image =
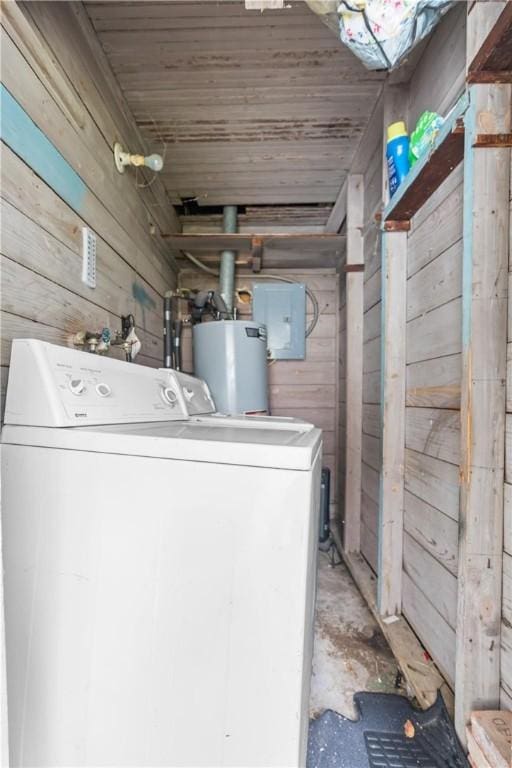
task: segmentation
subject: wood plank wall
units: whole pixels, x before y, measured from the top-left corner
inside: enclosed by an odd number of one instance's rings
[[[454,682],[457,596],[460,429],[462,246],[462,166],[459,167],[414,218],[408,242],[405,472],[403,582],[403,612],[450,682]]]
[[[311,336],[306,341],[306,360],[277,361],[269,366],[270,406],[272,415],[290,416],[304,419],[323,429],[324,449],[323,464],[331,469],[331,510],[333,514],[337,503],[337,449],[338,441],[337,408],[338,387],[337,358],[338,291],[338,276],[334,269],[282,270],[273,269],[272,273],[305,283],[316,296],[320,306],[320,318]],[[185,270],[180,272],[179,283],[183,287],[205,290],[218,287],[218,280],[198,271]],[[185,328],[183,343],[183,364],[185,370],[193,371],[191,332],[190,328]],[[257,282],[257,275],[237,273],[236,290],[246,289],[251,290],[253,282]],[[237,302],[240,317],[251,318],[251,306]],[[307,324],[311,319],[311,308],[308,300]]]
[[[18,153],[2,142],[1,222],[2,226],[2,320],[1,341],[2,391],[6,384],[12,338],[31,337],[67,345],[71,334],[80,329],[120,328],[120,314],[133,313],[143,348],[137,362],[153,366],[161,364],[162,296],[177,280],[165,243],[150,229],[177,229],[177,222],[157,183],[146,189],[136,188],[133,174],[119,175],[113,165],[112,146],[117,138],[137,149],[140,145],[135,128],[92,32],[83,24],[81,4],[30,3],[30,13],[13,3],[3,9],[1,35],[2,85],[59,152],[70,171],[77,174],[85,191],[80,203],[60,195],[33,169],[30,155]],[[87,224],[97,235],[97,285],[94,290],[81,283],[81,228]]]
[[[501,706],[512,711],[512,172],[511,175],[510,208],[509,273],[508,316],[507,372],[506,429],[506,458],[504,496],[504,549],[503,572],[503,598],[501,638]]]
[[[406,317],[406,418],[402,611],[451,686],[455,676],[455,635],[457,604],[461,360],[462,326],[461,314],[462,260],[463,168],[461,164],[413,218],[408,239]],[[460,3],[440,24],[410,80],[408,113],[411,130],[422,111],[430,108],[445,116],[465,87],[465,3]]]
[[[457,591],[457,549],[458,537],[461,346],[462,170],[460,166],[413,219],[408,241],[407,270],[405,492],[404,497],[403,614],[450,683],[454,682]],[[361,553],[376,573],[382,441],[381,434],[381,262],[380,235],[371,220],[382,204],[382,132],[372,133],[370,125],[358,151],[359,165],[350,172],[364,173],[365,234],[364,339],[361,508]],[[446,116],[465,87],[465,4],[461,3],[446,15],[429,42],[410,79],[406,109],[409,130],[413,128],[420,114],[428,108]],[[340,445],[344,445],[343,423],[340,419]]]

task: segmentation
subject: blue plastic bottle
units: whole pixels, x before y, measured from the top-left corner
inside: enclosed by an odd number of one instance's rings
[[[386,154],[387,158],[390,197],[392,197],[407,174],[410,168],[409,161],[409,138],[403,121],[399,121],[388,126],[387,133],[388,138]]]

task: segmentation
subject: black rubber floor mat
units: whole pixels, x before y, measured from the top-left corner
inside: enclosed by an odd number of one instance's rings
[[[362,692],[354,695],[354,702],[360,714],[359,720],[353,721],[329,710],[310,723],[307,768],[470,768],[459,741],[440,694],[433,706],[423,711],[414,708],[406,698],[400,695]]]

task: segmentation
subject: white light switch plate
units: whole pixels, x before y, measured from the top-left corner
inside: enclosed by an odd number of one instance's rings
[[[92,288],[96,288],[96,236],[94,232],[86,227],[82,227],[82,281],[88,286]]]

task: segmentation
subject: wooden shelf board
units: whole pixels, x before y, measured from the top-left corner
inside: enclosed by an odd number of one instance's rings
[[[469,67],[467,79],[469,83],[512,83],[512,2],[508,2],[501,13]]]
[[[464,151],[464,136],[463,115],[467,108],[468,101],[466,93],[459,101],[445,121],[434,142],[431,151],[427,153],[417,161],[382,213],[383,230],[394,231],[407,229],[407,226],[397,226],[397,222],[408,222],[463,159]]]
[[[211,233],[213,234],[169,234],[163,236],[173,249],[197,252],[231,250],[242,252],[251,253],[254,243],[267,250],[296,250],[312,252],[343,251],[345,244],[345,235],[320,233],[242,234]]]

